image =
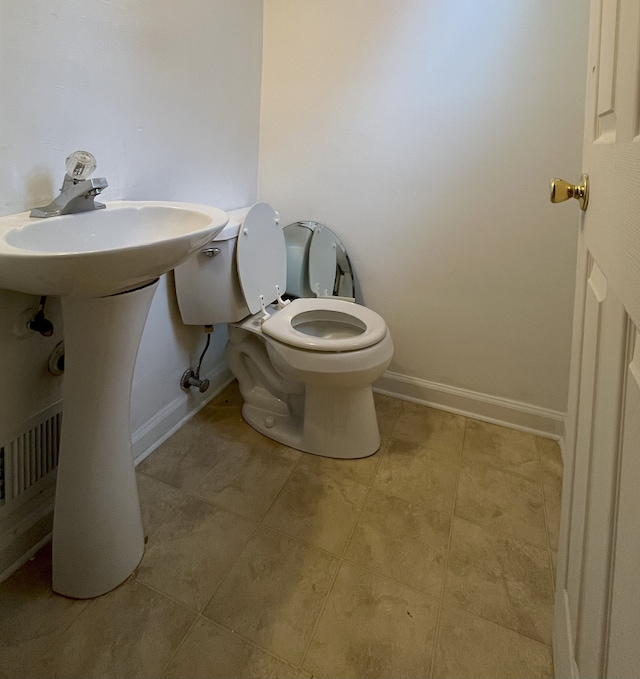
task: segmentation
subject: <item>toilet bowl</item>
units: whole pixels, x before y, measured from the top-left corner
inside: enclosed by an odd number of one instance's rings
[[[359,304],[330,297],[302,298],[286,301],[282,299],[286,283],[286,245],[277,214],[267,203],[259,203],[250,208],[229,212],[229,223],[212,243],[175,269],[176,292],[183,321],[187,324],[208,325],[224,322],[229,324],[229,341],[226,352],[230,370],[238,380],[243,400],[242,416],[254,428],[272,439],[305,452],[336,458],[360,458],[378,451],[380,440],[371,385],[387,369],[393,354],[393,344],[386,323],[377,313]]]

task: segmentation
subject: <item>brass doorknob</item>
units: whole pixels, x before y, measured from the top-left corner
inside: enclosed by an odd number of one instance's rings
[[[562,179],[556,178],[551,179],[550,184],[550,199],[552,203],[557,203],[565,201],[571,198],[576,198],[579,202],[581,210],[585,211],[588,205],[589,191],[589,179],[586,173],[581,176],[580,184],[576,185],[571,184]]]

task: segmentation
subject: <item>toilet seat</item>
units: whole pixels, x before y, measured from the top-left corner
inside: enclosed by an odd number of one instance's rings
[[[286,244],[277,213],[267,203],[256,203],[248,212],[238,232],[236,259],[238,275],[246,303],[252,315],[262,310],[260,331],[266,336],[291,347],[320,352],[347,352],[367,348],[380,342],[388,331],[383,319],[375,312],[358,304],[331,298],[298,298],[269,316],[265,306],[273,302],[284,292],[286,285]],[[333,261],[331,269],[335,269],[335,247],[325,247]],[[321,288],[333,287],[333,282],[329,283],[318,278],[317,283]]]
[[[386,322],[374,311],[358,304],[330,298],[298,298],[272,315],[262,323],[261,328],[263,334],[286,345],[302,349],[323,352],[337,352],[354,351],[369,347],[381,341],[387,333]]]

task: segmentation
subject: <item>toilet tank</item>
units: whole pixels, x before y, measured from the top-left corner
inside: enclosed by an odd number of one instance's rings
[[[236,265],[236,249],[239,230],[250,208],[228,211],[229,222],[214,240],[189,257],[187,261],[175,268],[174,273],[177,298],[183,323],[190,325],[208,325],[237,322],[250,314],[241,288]]]

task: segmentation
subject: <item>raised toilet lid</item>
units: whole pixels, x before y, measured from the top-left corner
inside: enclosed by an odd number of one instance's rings
[[[350,302],[328,298],[298,298],[263,322],[261,328],[264,334],[284,344],[302,349],[329,352],[353,351],[371,346],[381,341],[387,332],[385,320],[375,312],[363,306]]]
[[[280,293],[284,294],[286,287],[286,247],[284,234],[277,214],[268,203],[257,203],[251,207],[239,229],[236,251],[236,260],[239,280],[246,302],[251,314],[257,313],[261,308],[260,295],[264,297],[265,306],[276,300],[276,284],[280,289]]]
[[[309,283],[312,291],[319,296],[331,296],[335,293],[334,289],[336,278],[337,255],[335,237],[331,230],[318,223],[313,232],[309,247],[309,260],[308,267]]]

